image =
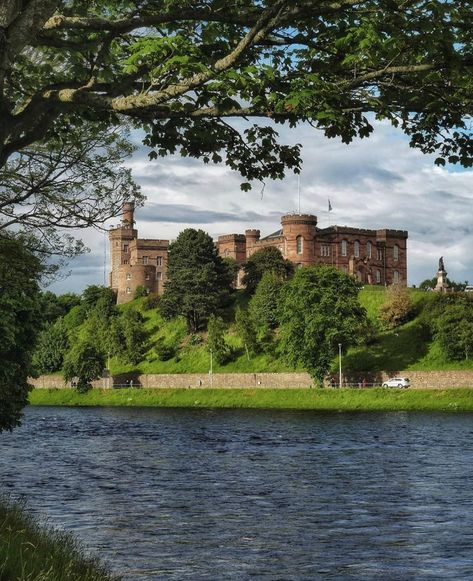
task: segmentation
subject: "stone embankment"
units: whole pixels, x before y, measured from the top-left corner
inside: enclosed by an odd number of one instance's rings
[[[313,381],[307,373],[261,373],[213,374],[212,378],[205,374],[125,374],[95,381],[93,385],[100,388],[119,387],[167,388],[207,388],[211,387],[228,388],[307,388],[313,387]],[[473,387],[473,370],[469,371],[451,370],[453,371],[401,371],[395,375],[410,378],[412,388],[424,389],[431,388],[443,389],[448,388]],[[60,388],[69,387],[60,375],[45,375],[29,381],[35,388]],[[389,377],[385,373],[379,378],[379,382],[383,381]]]

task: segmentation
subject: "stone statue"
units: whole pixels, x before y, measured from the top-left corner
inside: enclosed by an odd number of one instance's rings
[[[443,256],[439,258],[439,266],[438,270],[441,271],[445,271]]]

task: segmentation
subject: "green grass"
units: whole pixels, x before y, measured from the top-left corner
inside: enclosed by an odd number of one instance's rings
[[[345,411],[425,411],[429,410],[446,411],[473,411],[473,390],[465,388],[461,389],[436,390],[356,389],[251,389],[219,389],[137,389],[103,390],[95,389],[81,395],[77,391],[68,389],[34,390],[30,393],[30,405],[97,406],[150,407],[225,408],[295,409]]]
[[[34,518],[28,515],[20,504],[14,503],[7,498],[1,496],[0,501],[0,581],[111,581],[119,578],[110,574],[107,569],[96,560],[85,555],[83,549],[71,535],[51,528],[41,526]]]

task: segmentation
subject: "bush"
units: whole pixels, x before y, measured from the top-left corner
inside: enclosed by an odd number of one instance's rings
[[[229,361],[232,355],[232,351],[230,347],[225,341],[224,334],[226,330],[226,326],[222,318],[213,315],[209,318],[208,327],[208,349],[212,352],[214,360],[221,365]]]
[[[149,294],[149,289],[147,288],[143,285],[140,285],[136,288],[134,298],[136,299],[144,297],[147,297]]]
[[[160,361],[167,361],[171,359],[176,356],[177,351],[173,345],[167,345],[161,342],[155,347],[155,350],[157,357]]]
[[[388,288],[386,302],[380,307],[379,313],[379,317],[382,323],[388,328],[394,328],[406,322],[410,317],[413,311],[413,305],[408,291],[406,287],[396,286],[392,286]]]
[[[158,307],[160,303],[160,298],[158,294],[154,293],[150,294],[143,300],[142,304],[142,308],[145,312],[146,311],[152,310],[158,308]]]

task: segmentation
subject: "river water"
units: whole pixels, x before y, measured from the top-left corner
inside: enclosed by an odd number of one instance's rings
[[[70,530],[127,580],[359,579],[363,580],[398,579],[473,579],[473,415],[422,413],[330,413],[230,410],[225,411],[106,408],[27,408],[23,426],[10,434],[0,434],[0,491],[27,497],[30,508],[54,524]]]

